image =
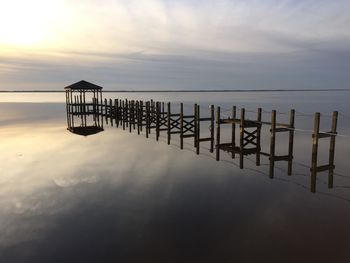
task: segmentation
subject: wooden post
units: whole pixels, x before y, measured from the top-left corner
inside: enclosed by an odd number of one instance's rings
[[[134,120],[133,122],[133,113],[134,115],[133,110],[134,110],[133,107],[133,101],[132,99],[129,103],[129,107],[130,105],[129,110],[129,132],[131,133]]]
[[[140,102],[140,121],[141,125],[140,130],[142,133],[143,129],[143,125],[144,111],[144,107],[142,99]]]
[[[140,133],[140,129],[141,125],[140,120],[141,122],[140,118],[141,114],[140,107],[140,102],[138,101],[136,101],[136,115],[137,129],[138,136]]]
[[[163,101],[162,103],[162,115],[161,113],[162,118],[164,118],[165,112],[165,105]]]
[[[198,155],[200,152],[200,105],[197,105],[196,110],[197,108],[196,113],[196,117],[195,124],[197,128],[196,129],[195,140],[196,138],[196,154]]]
[[[115,123],[116,121],[116,125],[117,129],[119,127],[119,123],[120,119],[118,118],[120,118],[119,111],[119,99],[116,99],[115,101],[116,113],[114,114],[116,114],[115,118],[116,116]]]
[[[260,108],[258,108],[257,119],[258,124],[257,129],[257,135],[256,139],[257,145],[256,144],[257,149],[256,156],[256,165],[259,166],[260,166],[260,161],[261,143],[261,129],[262,113],[262,109]]]
[[[320,127],[320,113],[318,112],[316,112],[314,118],[314,129],[312,137],[313,137],[312,155],[311,174],[311,192],[315,193],[316,189],[316,184],[317,166],[317,162],[318,156],[317,158],[318,150],[319,131]]]
[[[129,103],[127,99],[125,99],[125,107],[124,111],[125,115],[125,118],[124,121],[127,128],[129,124]]]
[[[221,122],[220,115],[220,108],[218,105],[216,114],[216,161],[219,161],[220,159],[220,126]]]
[[[243,169],[244,165],[244,139],[245,121],[245,110],[243,107],[241,110],[240,134],[240,169]]]
[[[196,149],[197,145],[197,140],[196,135],[197,137],[197,104],[194,104],[194,123],[193,121],[194,127],[194,146]]]
[[[125,115],[126,109],[125,102],[123,99],[122,104],[122,122],[123,130],[125,130],[126,125],[125,121],[126,123],[126,113]]]
[[[109,116],[111,125],[113,128],[113,119],[114,115],[113,117],[114,109],[112,103],[112,99],[110,99],[109,102]]]
[[[328,186],[329,188],[333,188],[333,182],[334,166],[335,148],[335,141],[336,137],[335,135],[337,132],[337,127],[338,111],[334,111],[333,114],[332,120],[332,124],[331,133],[335,134],[334,135],[330,137],[330,141],[329,158],[329,164],[328,181]]]
[[[170,145],[171,137],[171,104],[169,101],[167,104],[167,141],[168,145]]]
[[[160,115],[161,107],[160,102],[156,102],[156,117],[155,115],[156,119],[156,138],[157,142],[159,140],[160,132]]]
[[[108,105],[107,104],[107,100],[105,97],[104,104],[104,112],[106,124],[108,124],[107,111],[108,113],[107,109]]]
[[[136,123],[137,113],[137,109],[135,104],[135,100],[132,100],[132,116],[133,130],[137,129],[136,128]]]
[[[149,132],[150,120],[150,103],[148,100],[146,103],[146,138],[150,137],[149,136]]]
[[[215,118],[214,105],[211,105],[210,108],[210,114],[211,118],[210,123],[210,139],[211,137],[210,144],[210,152],[213,153],[214,145],[214,126]]]
[[[271,114],[271,124],[270,137],[271,135],[270,142],[270,162],[269,173],[269,177],[272,178],[274,177],[274,169],[275,153],[275,149],[276,131],[276,110],[273,110]]]
[[[293,156],[294,140],[294,131],[295,115],[295,111],[293,108],[290,112],[290,118],[289,129],[290,127],[289,134],[289,138],[288,155],[288,175],[291,175],[292,173]]]
[[[184,126],[183,119],[184,114],[183,111],[183,103],[180,103],[180,149],[183,149],[183,130]]]
[[[236,125],[233,121],[232,125],[231,129],[232,129],[231,140],[232,146],[231,144],[232,148],[231,156],[233,160],[235,157],[236,138]],[[236,106],[233,106],[232,109],[232,119],[235,120],[236,118]]]

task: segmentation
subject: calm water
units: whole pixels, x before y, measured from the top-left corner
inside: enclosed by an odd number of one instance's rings
[[[160,141],[156,143],[153,132],[150,138],[109,126],[104,132],[88,137],[78,136],[67,131],[64,94],[4,94],[0,95],[0,262],[285,262],[349,262],[350,228],[350,176],[349,172],[350,138],[337,136],[334,189],[327,189],[327,173],[319,173],[317,183],[317,193],[313,194],[309,191],[310,178],[311,134],[302,130],[295,134],[294,171],[292,176],[286,176],[286,163],[276,162],[275,179],[268,179],[268,158],[262,157],[262,167],[255,167],[253,157],[247,157],[244,170],[239,169],[238,163],[222,151],[222,161],[216,162],[214,156],[207,151],[208,146],[203,143],[200,156],[195,155],[192,140],[186,140],[185,149],[179,150],[179,141],[175,135],[170,146],[166,145],[166,135],[162,134]],[[325,131],[330,129],[330,115],[333,110],[339,110],[342,114],[339,119],[339,134],[350,135],[350,92],[282,92],[260,93],[105,93],[105,98],[118,98],[151,99],[186,103],[186,110],[191,111],[193,102],[201,103],[203,117],[209,104],[222,105],[224,114],[228,115],[231,105],[244,106],[249,110],[248,116],[255,117],[255,108],[262,107],[266,112],[276,108],[281,114],[277,116],[282,123],[288,117],[283,114],[293,107],[297,110],[296,127],[305,130],[312,130],[312,113],[317,110],[323,113],[321,129]],[[320,163],[327,161],[328,140],[324,139],[320,148]],[[277,151],[282,154],[287,148],[283,134],[277,141]],[[263,133],[263,150],[268,151],[269,136],[267,128]],[[229,131],[223,131],[223,140],[229,140]],[[269,120],[269,113],[264,113],[264,119]]]

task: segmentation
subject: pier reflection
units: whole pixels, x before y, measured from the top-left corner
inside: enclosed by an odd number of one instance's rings
[[[75,134],[85,136],[96,134],[103,131],[103,123],[101,115],[99,113],[99,105],[98,101],[102,99],[102,87],[93,84],[85,81],[81,81],[76,83],[69,86],[65,87],[66,95],[67,127],[69,131]],[[91,103],[86,102],[90,99]]]

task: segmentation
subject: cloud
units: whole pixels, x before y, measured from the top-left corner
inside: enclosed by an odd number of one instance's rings
[[[0,47],[2,89],[59,89],[65,84],[85,78],[112,89],[202,89],[215,88],[226,89],[234,87],[238,89],[257,88],[325,88],[338,87],[346,88],[349,81],[345,71],[349,64],[344,58],[348,58],[350,37],[348,29],[350,22],[347,12],[350,4],[346,1],[271,1],[171,1],[160,0],[140,1],[109,1],[99,2],[90,0],[77,3],[64,2],[64,12],[60,11],[62,21],[58,21],[51,31],[51,37],[35,47],[29,48]]]

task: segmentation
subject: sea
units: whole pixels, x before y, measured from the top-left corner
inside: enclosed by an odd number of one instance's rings
[[[107,99],[151,100],[171,103],[171,112],[178,113],[181,102],[189,115],[195,103],[199,104],[202,117],[210,116],[209,105],[220,106],[222,118],[232,118],[232,106],[245,109],[247,119],[256,120],[257,108],[262,108],[262,121],[271,122],[271,110],[277,110],[277,123],[288,123],[291,109],[295,109],[295,125],[292,175],[287,175],[287,161],[275,162],[274,177],[269,176],[269,156],[261,156],[261,166],[256,166],[254,154],[244,158],[244,168],[240,169],[238,155],[234,160],[229,152],[220,151],[220,161],[209,150],[210,142],[202,142],[197,156],[193,138],[186,138],[182,150],[178,134],[172,135],[170,145],[167,144],[167,133],[161,132],[157,142],[154,130],[147,139],[143,130],[139,136],[136,130],[130,131],[105,122],[103,132],[88,136],[77,135],[67,130],[65,93],[28,92],[22,93],[0,92],[0,263],[29,262],[153,262],[217,262],[349,262],[350,228],[350,91],[252,91],[247,92],[104,92],[103,97]],[[320,131],[330,132],[333,111],[338,111],[333,189],[328,187],[328,172],[318,172],[315,193],[310,191],[311,174],[312,138],[315,111],[321,114]],[[323,138],[319,140],[318,165],[328,165],[330,138]],[[288,133],[278,133],[276,139],[276,153],[283,156],[288,150]],[[262,152],[270,152],[270,125],[263,125],[261,137]],[[222,125],[221,143],[231,142],[231,125]],[[204,135],[210,133],[210,123],[202,122],[201,129]]]

